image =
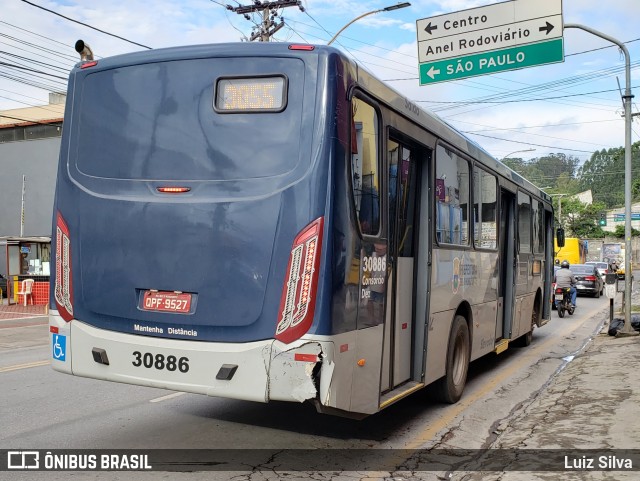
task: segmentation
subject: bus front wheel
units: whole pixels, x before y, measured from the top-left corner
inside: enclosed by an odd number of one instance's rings
[[[468,327],[465,318],[460,315],[456,315],[451,328],[448,344],[446,363],[446,372],[444,377],[439,380],[438,391],[440,400],[452,404],[457,402],[461,398],[466,382],[470,356],[470,339]]]

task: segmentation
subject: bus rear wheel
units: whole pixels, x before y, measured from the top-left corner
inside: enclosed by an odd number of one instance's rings
[[[446,363],[446,372],[444,377],[439,380],[438,391],[438,396],[441,401],[452,404],[457,402],[461,398],[466,382],[470,356],[470,339],[468,327],[465,318],[460,315],[456,315],[451,328],[448,344]]]

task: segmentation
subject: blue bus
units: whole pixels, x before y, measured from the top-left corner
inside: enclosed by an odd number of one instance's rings
[[[244,400],[312,402],[320,412],[360,418],[374,413],[431,384],[443,400],[454,403],[462,396],[470,362],[491,352],[502,353],[510,344],[529,345],[534,330],[550,318],[550,271],[553,261],[553,215],[550,197],[502,164],[442,120],[420,108],[333,47],[276,43],[240,43],[167,48],[78,63],[70,75],[53,215],[55,267],[51,282],[50,333],[53,369],[78,376]]]

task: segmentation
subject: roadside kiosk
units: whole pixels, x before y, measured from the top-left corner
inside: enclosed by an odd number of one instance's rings
[[[36,305],[49,305],[49,296],[51,237],[0,237],[0,242],[6,243],[7,299],[9,304],[21,304],[26,303]],[[23,294],[22,286],[28,286],[30,294]],[[23,284],[28,278],[32,281]]]

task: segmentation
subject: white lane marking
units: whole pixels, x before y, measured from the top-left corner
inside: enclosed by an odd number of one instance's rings
[[[22,320],[32,318],[41,318],[39,317],[47,318],[47,316],[43,314],[39,315],[35,315],[31,313],[10,313],[11,316],[21,316],[19,317],[15,317],[4,319],[0,319],[0,322],[6,322],[18,320]]]
[[[4,367],[0,367],[0,373],[7,372],[24,369],[42,366],[50,364],[50,360],[46,360],[42,361],[37,361],[29,363],[8,366]]]
[[[171,394],[150,400],[149,402],[153,403],[160,402],[178,397],[183,395],[187,393],[184,392],[178,392]]]
[[[48,324],[46,323],[40,323],[38,324],[34,324],[23,326],[2,327],[0,325],[0,328],[4,330],[15,329],[22,329],[27,328],[48,326]]]

